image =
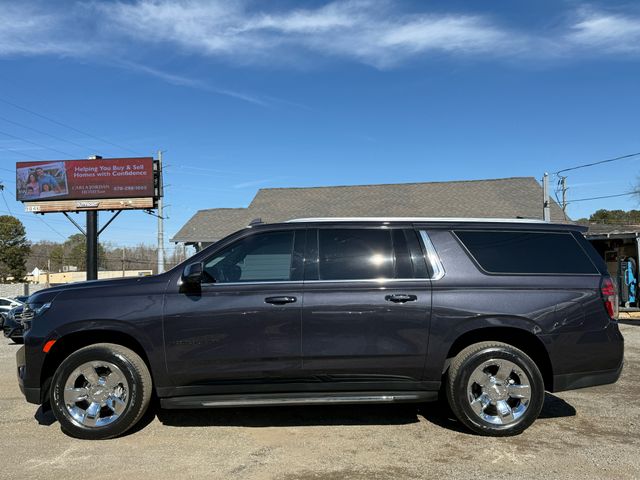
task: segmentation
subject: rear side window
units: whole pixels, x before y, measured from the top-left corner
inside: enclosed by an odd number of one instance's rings
[[[387,229],[318,229],[319,262],[319,280],[349,280],[387,278],[394,278],[394,259],[391,232]]]
[[[454,231],[456,235],[482,269],[490,273],[517,274],[598,274],[597,269],[570,232],[556,232],[490,231]]]

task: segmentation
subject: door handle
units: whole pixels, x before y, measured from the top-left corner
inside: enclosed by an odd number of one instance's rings
[[[391,294],[393,295],[389,295],[385,296],[385,300],[388,301],[395,303],[403,303],[411,301],[417,301],[417,296],[412,294]]]
[[[265,302],[271,304],[277,305],[281,305],[289,303],[293,303],[297,301],[297,298],[293,296],[276,296],[272,297],[269,297],[265,298]]]

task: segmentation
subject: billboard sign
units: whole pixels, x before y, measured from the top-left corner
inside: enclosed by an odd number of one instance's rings
[[[16,163],[16,200],[23,202],[35,202],[39,205],[54,203],[62,205],[78,205],[70,210],[100,208],[88,206],[101,203],[94,200],[107,199],[153,199],[156,195],[153,157],[135,158],[22,162]],[[111,205],[126,204],[126,202],[112,202],[102,202]],[[35,211],[46,211],[45,207]],[[123,208],[141,208],[129,206]]]

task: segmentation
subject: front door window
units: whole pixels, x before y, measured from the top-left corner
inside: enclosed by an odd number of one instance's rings
[[[236,242],[219,252],[205,262],[204,269],[205,283],[216,283],[275,282],[291,280],[291,270],[293,254],[294,232],[289,231],[273,232],[252,235]]]

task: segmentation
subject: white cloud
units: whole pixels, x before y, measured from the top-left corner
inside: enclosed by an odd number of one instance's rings
[[[507,27],[487,15],[432,13],[404,13],[397,2],[389,0],[334,0],[318,7],[283,10],[263,10],[271,4],[242,0],[149,0],[77,3],[66,10],[56,9],[55,2],[30,5],[24,2],[4,2],[0,0],[0,56],[51,54],[80,56],[103,55],[118,58],[133,53],[143,55],[152,47],[168,48],[167,54],[183,53],[220,58],[237,64],[258,63],[270,65],[322,56],[349,59],[380,67],[389,67],[432,54],[489,58],[509,56],[538,59],[542,57],[601,55],[621,53],[640,53],[640,16],[583,9],[568,13],[573,20],[549,30],[537,31]],[[180,79],[159,71],[170,83],[181,83]]]
[[[616,14],[609,14],[601,12],[587,12],[582,14],[571,28],[571,32],[567,35],[568,40],[577,45],[600,51],[612,53],[640,53],[640,16],[636,16]]]
[[[431,52],[443,52],[453,54],[481,53],[495,55],[502,53],[517,36],[494,25],[484,17],[469,15],[438,15],[402,14],[392,2],[367,0],[336,1],[314,9],[299,9],[276,13],[251,12],[245,2],[186,0],[179,2],[164,0],[141,0],[136,3],[101,3],[96,6],[107,19],[106,24],[114,26],[122,34],[144,42],[172,44],[190,53],[224,57],[237,63],[256,62],[271,63],[290,57],[292,52],[301,57],[307,52],[355,59],[376,66],[386,66],[398,63],[410,56]]]
[[[569,20],[545,29],[509,27],[492,16],[460,13],[406,13],[400,3],[389,0],[333,0],[316,7],[275,10],[272,3],[246,0],[119,0],[111,2],[90,0],[73,4],[64,11],[54,2],[33,3],[0,1],[0,56],[25,55],[50,55],[75,56],[87,61],[106,63],[156,77],[172,84],[206,90],[263,106],[274,103],[267,98],[215,86],[208,80],[202,80],[156,66],[188,55],[236,64],[287,67],[328,59],[359,62],[379,68],[391,68],[434,56],[479,59],[515,58],[526,61],[591,58],[601,56],[640,55],[640,16],[583,9],[564,13]]]
[[[56,54],[65,55],[73,53],[77,49],[65,41],[60,32],[60,18],[55,14],[38,12],[33,8],[26,7],[19,4],[0,4],[0,57],[12,55]]]

